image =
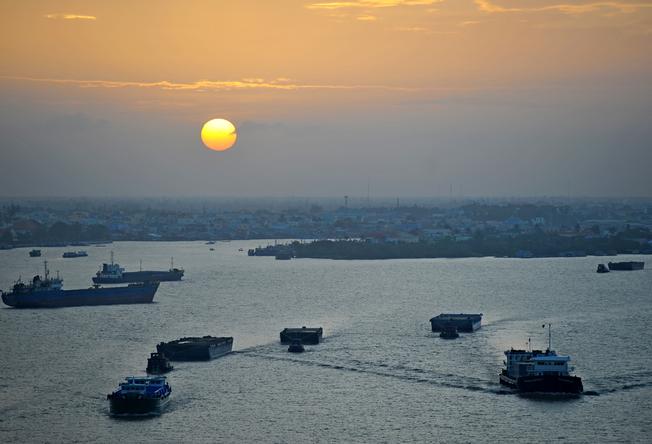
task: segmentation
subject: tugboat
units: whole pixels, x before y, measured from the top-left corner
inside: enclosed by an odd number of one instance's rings
[[[106,396],[110,403],[110,412],[114,415],[153,415],[161,413],[168,404],[170,399],[171,389],[164,376],[145,376],[141,377],[129,377],[125,378],[125,382],[120,383],[118,390]]]
[[[171,361],[198,361],[214,359],[227,354],[231,352],[233,343],[233,337],[219,337],[206,336],[202,337],[186,337],[176,340],[168,342],[162,342],[157,345],[157,352],[165,354]]]
[[[597,268],[597,273],[607,273],[610,271],[605,264],[599,264]]]
[[[143,270],[131,272],[126,272],[118,263],[114,263],[113,256],[113,252],[111,252],[111,259],[110,263],[103,263],[101,268],[92,279],[95,284],[108,284],[129,283],[151,281],[163,282],[172,281],[177,281],[181,280],[185,273],[183,269],[175,268],[172,257],[169,271],[162,270],[160,271],[151,271]]]
[[[149,374],[163,374],[173,370],[173,367],[168,359],[163,353],[153,352],[148,359],[146,371]]]
[[[44,308],[78,306],[147,303],[151,303],[159,286],[159,282],[148,282],[118,287],[103,288],[97,285],[87,289],[63,290],[63,280],[57,274],[57,278],[50,278],[46,260],[44,261],[44,278],[38,275],[34,276],[31,282],[25,283],[19,279],[14,285],[10,292],[0,292],[4,304],[18,308]]]
[[[519,350],[511,349],[504,352],[506,356],[505,367],[502,371],[499,378],[501,384],[516,389],[522,393],[551,393],[580,394],[583,390],[582,378],[569,374],[573,369],[569,367],[570,357],[557,354],[551,347],[551,327],[549,323],[549,341],[548,348],[545,352],[540,350]]]
[[[455,339],[459,337],[459,334],[456,327],[453,325],[449,325],[444,327],[443,327],[439,336],[443,339]]]
[[[302,344],[300,339],[294,339],[288,348],[288,352],[295,353],[302,353],[306,350]]]
[[[41,250],[39,249],[34,249],[30,251],[29,254],[30,257],[41,257]]]

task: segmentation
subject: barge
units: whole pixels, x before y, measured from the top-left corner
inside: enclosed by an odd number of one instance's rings
[[[482,313],[478,314],[469,314],[461,313],[457,314],[443,313],[430,319],[431,327],[433,332],[440,332],[449,327],[454,327],[460,332],[473,332],[479,329],[481,326]]]
[[[610,271],[622,271],[643,270],[644,268],[644,261],[628,261],[626,262],[609,262],[608,265]]]
[[[185,337],[172,341],[159,343],[156,347],[158,353],[162,353],[169,359],[173,361],[204,361],[214,359],[232,352],[233,341],[233,337],[222,337],[204,336],[202,337]]]
[[[309,328],[304,326],[300,328],[286,328],[280,332],[280,338],[281,344],[291,344],[296,341],[298,341],[302,344],[313,345],[319,344],[322,338],[323,330],[321,327],[313,328]]]

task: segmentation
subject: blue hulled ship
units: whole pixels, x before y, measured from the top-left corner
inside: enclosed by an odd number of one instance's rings
[[[125,378],[125,382],[120,383],[119,387],[116,391],[106,396],[110,403],[110,412],[114,415],[149,415],[161,413],[170,401],[171,389],[164,376],[144,376],[142,377],[129,377]]]
[[[75,306],[124,304],[151,303],[159,286],[159,282],[147,282],[119,287],[101,287],[97,285],[86,289],[63,290],[63,280],[59,277],[50,277],[46,262],[44,262],[44,276],[35,275],[31,281],[26,283],[19,279],[14,285],[10,292],[2,292],[2,300],[4,304],[18,308],[45,308]]]

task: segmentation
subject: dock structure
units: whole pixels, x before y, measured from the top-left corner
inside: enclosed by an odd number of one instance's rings
[[[285,328],[280,334],[281,344],[290,344],[294,341],[299,341],[303,344],[316,345],[322,340],[323,330],[321,327],[313,328],[309,328],[304,326],[300,328]]]
[[[454,327],[461,332],[473,332],[479,329],[481,326],[482,313],[478,314],[471,314],[461,313],[457,314],[447,313],[443,313],[430,319],[431,326],[433,332],[440,332],[446,328]]]

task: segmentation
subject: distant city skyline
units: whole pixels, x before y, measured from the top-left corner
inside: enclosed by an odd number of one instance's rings
[[[371,198],[440,197],[464,197],[652,197],[652,2],[531,0],[362,0],[338,2],[308,0],[207,2],[196,0],[181,2],[108,2],[94,1],[18,2],[3,7],[0,80],[0,197],[146,197],[333,197],[365,198],[369,186]],[[214,118],[226,118],[236,125],[238,142],[229,152],[207,151],[199,137],[203,123]]]

